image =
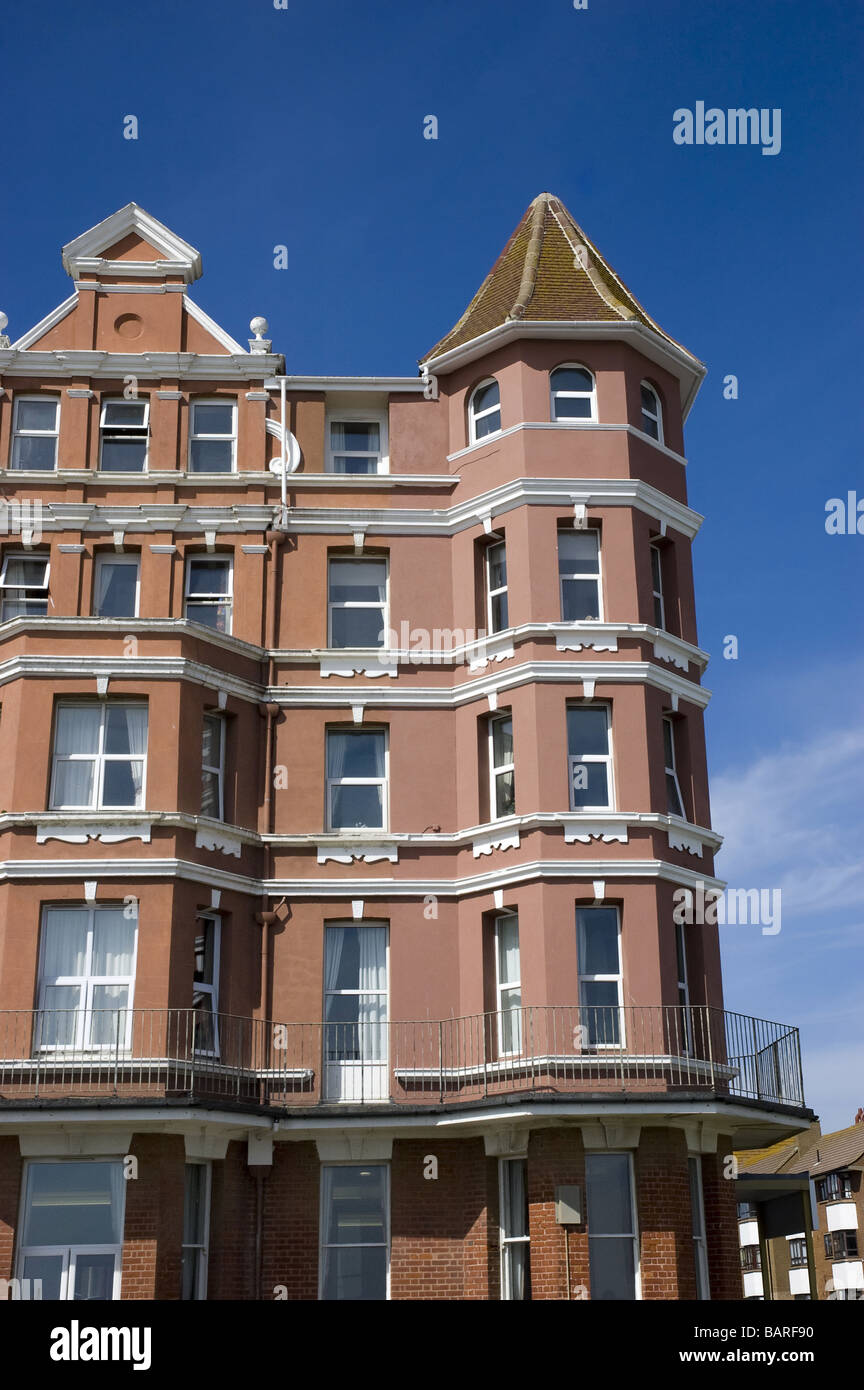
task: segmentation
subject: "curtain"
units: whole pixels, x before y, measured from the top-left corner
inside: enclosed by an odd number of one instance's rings
[[[141,757],[146,754],[148,725],[148,711],[146,706],[140,705],[113,707],[122,722],[118,735],[122,739],[125,731],[125,747],[111,748],[106,745],[106,752],[128,752],[133,755]]]
[[[345,942],[345,928],[339,927],[327,927],[325,941],[325,993],[330,993],[336,990]]]
[[[80,909],[52,909],[46,910],[43,933],[42,980],[46,983],[61,977],[81,977],[85,970],[87,935],[89,911]]]
[[[387,931],[386,927],[359,927],[359,972],[358,987],[362,992],[359,1001],[359,1029],[360,1053],[363,1061],[381,1062],[386,1059],[387,1006],[386,953]]]
[[[58,711],[55,738],[55,754],[59,756],[82,755],[95,756],[98,750],[100,721],[101,712],[98,706],[80,705],[82,706],[61,706]]]
[[[94,976],[106,976],[131,977],[135,937],[135,921],[124,917],[122,909],[100,909],[94,913],[94,938],[92,972]]]
[[[500,984],[505,985],[520,981],[519,929],[517,916],[499,919],[499,968]]]

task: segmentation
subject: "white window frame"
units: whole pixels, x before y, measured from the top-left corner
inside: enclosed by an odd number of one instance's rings
[[[16,1260],[17,1278],[22,1279],[27,1257],[61,1256],[63,1260],[60,1285],[60,1301],[73,1301],[77,1257],[81,1254],[92,1255],[109,1254],[114,1256],[112,1301],[119,1301],[121,1297],[123,1240],[116,1244],[29,1246],[20,1245],[17,1251]],[[122,1163],[122,1158],[100,1157],[98,1158],[77,1157],[73,1159],[51,1158],[26,1160],[23,1168],[19,1204],[19,1214],[17,1230],[23,1234],[26,1215],[29,1172],[34,1165],[47,1163],[80,1162]],[[127,1185],[124,1181],[121,1188],[120,1211],[118,1217],[118,1230],[125,1236],[125,1201]]]
[[[10,602],[45,602],[47,608],[50,602],[50,572],[51,568],[50,555],[46,553],[22,550],[4,552],[2,567],[0,571],[0,589],[2,596],[0,603],[0,621],[4,622],[17,620],[5,617],[6,591],[10,594]],[[44,582],[40,585],[11,585],[7,578],[9,562],[21,559],[44,561]],[[47,610],[45,614],[36,613],[31,616],[38,618],[47,616]],[[16,618],[21,618],[29,615],[19,614]],[[44,600],[38,596],[44,594]],[[11,595],[20,595],[12,599]]]
[[[559,566],[559,594],[561,621],[580,623],[588,621],[604,622],[603,583],[601,531],[599,527],[589,527],[575,533],[591,533],[597,536],[597,574],[581,571],[562,573]],[[567,619],[564,615],[564,583],[571,580],[592,580],[596,582],[598,615],[596,619]],[[557,533],[557,543],[560,553],[560,541],[562,536],[566,536],[574,532],[575,528],[559,527]]]
[[[653,541],[650,545],[651,574],[652,580],[652,592],[654,603],[654,610],[653,615],[654,624],[660,631],[666,631],[665,599],[663,589],[663,558],[662,547]],[[660,621],[658,622],[658,607]]]
[[[186,1159],[184,1167],[187,1171],[191,1167],[204,1168],[202,1203],[203,1242],[188,1243],[181,1239],[181,1291],[182,1289],[182,1262],[186,1251],[191,1251],[196,1261],[194,1291],[191,1301],[206,1301],[207,1297],[211,1213],[212,1162],[208,1160],[192,1160]],[[184,1224],[185,1226],[186,1174],[184,1170]]]
[[[688,1175],[690,1182],[691,1204],[691,1225],[693,1236],[694,1260],[697,1294],[697,1301],[711,1301],[710,1282],[707,1249],[707,1233],[705,1215],[701,1156],[694,1154],[688,1154]]]
[[[145,709],[147,716],[147,741],[149,749],[149,702],[145,700],[110,700],[65,699],[57,701],[56,713],[65,708],[100,708],[99,740],[96,752],[58,755],[55,750],[57,720],[52,738],[51,762],[52,766],[50,810],[103,810],[110,813],[125,809],[143,809],[146,805],[148,750],[140,754],[109,754],[104,751],[108,708],[132,706]],[[56,789],[58,761],[86,761],[94,764],[93,789],[93,801],[85,806],[80,806],[58,803],[56,799]],[[105,806],[103,802],[105,773],[107,762],[142,762],[141,790],[138,799],[131,807]]]
[[[515,1057],[521,1055],[523,1042],[522,1010],[521,993],[521,941],[519,941],[519,923],[518,912],[509,911],[496,914],[494,924],[495,976],[496,1000],[497,1047],[499,1057]],[[519,965],[519,977],[516,981],[502,979],[502,923],[515,920],[517,933]],[[518,1045],[514,1048],[507,1048],[506,1043],[504,1014],[516,1011],[516,1041]],[[515,1008],[505,1001],[505,997],[515,992],[521,1001]]]
[[[681,1020],[681,1033],[683,1037],[685,1055],[694,1056],[692,1012],[690,998],[685,925],[681,922],[675,922],[677,997]]]
[[[510,1254],[520,1247],[525,1251],[525,1282],[526,1290],[530,1285],[530,1218],[529,1229],[524,1236],[515,1236],[508,1233],[513,1228],[513,1215],[510,1202],[510,1189],[506,1176],[507,1170],[506,1165],[516,1163],[521,1165],[523,1189],[525,1195],[526,1213],[528,1208],[527,1183],[527,1161],[523,1158],[500,1158],[498,1164],[499,1200],[500,1297],[502,1301],[517,1301],[513,1284]]]
[[[325,428],[326,433],[325,472],[342,477],[367,476],[390,473],[389,444],[389,410],[347,409],[338,408],[326,413]],[[332,426],[339,424],[377,425],[379,430],[379,449],[377,453],[370,450],[334,450],[332,440]],[[368,458],[376,461],[376,466],[358,474],[342,473],[334,467],[334,460],[337,454],[344,457]]]
[[[596,376],[584,363],[569,362],[558,364],[550,373],[550,415],[552,422],[567,427],[597,423],[599,418],[597,403]],[[575,391],[555,388],[553,384],[555,373],[563,370],[579,370],[587,373],[591,380],[591,389],[586,391]],[[558,417],[556,403],[559,398],[588,400],[590,404],[590,415],[582,417]]]
[[[187,455],[187,472],[210,477],[215,477],[237,472],[238,417],[236,397],[195,397],[190,401],[188,450]],[[231,468],[216,471],[193,468],[193,442],[200,440],[225,441],[231,439]],[[230,436],[226,434],[215,434],[196,431],[195,420],[197,406],[217,405],[232,408],[232,432]]]
[[[507,558],[506,541],[502,539],[486,546],[484,552],[484,570],[487,632],[490,636],[502,632],[508,631],[510,627],[509,600],[509,575],[507,565]],[[491,572],[492,554],[499,549],[504,551],[505,584],[492,588]],[[507,599],[507,624],[501,628],[496,628],[494,624],[493,611],[493,600],[503,594]]]
[[[338,725],[328,727],[325,732],[326,827],[329,832],[348,835],[365,833],[370,830],[380,833],[388,833],[389,826],[389,732],[387,728],[362,726],[356,729],[352,726]],[[327,772],[327,746],[330,734],[378,734],[384,738],[384,774],[382,778],[357,778],[353,777],[331,778]],[[382,786],[382,819],[383,823],[381,827],[342,827],[333,825],[332,806],[333,798],[331,789],[345,785],[369,785]]]
[[[641,431],[660,445],[664,445],[663,413],[662,405],[658,391],[650,382],[643,380],[640,384]],[[655,402],[655,408],[653,412],[646,407],[642,395],[643,390],[649,392]],[[657,431],[656,437],[646,426],[646,421],[651,421],[656,425]]]
[[[233,626],[233,575],[234,569],[233,556],[223,552],[207,553],[191,553],[185,556],[184,591],[184,620],[194,622],[210,631],[219,633],[219,629],[187,617],[187,609],[190,602],[210,606],[217,608],[221,602],[227,609],[227,619],[225,631],[219,635],[226,636],[231,635]],[[214,591],[194,593],[190,593],[189,587],[193,564],[197,561],[219,561],[227,566],[227,585],[225,590],[221,592]]]
[[[130,399],[122,397],[103,397],[101,404],[99,430],[99,472],[103,471],[103,445],[106,439],[113,436],[143,438],[145,446],[143,463],[140,469],[124,470],[112,469],[106,471],[110,474],[119,473],[124,474],[128,473],[137,474],[146,473],[149,467],[150,419],[150,405],[149,398],[144,396]],[[123,408],[144,405],[144,424],[128,425],[106,425],[105,418],[108,406],[119,406]]]
[[[213,979],[208,983],[194,981],[194,942],[193,946],[193,992],[209,996],[211,1004],[209,1015],[212,1021],[213,1041],[213,1048],[194,1047],[194,1055],[219,1058],[220,1054],[219,1026],[218,1021],[221,953],[222,917],[217,911],[201,910],[195,914],[196,939],[199,934],[198,924],[209,924],[213,931]],[[193,1004],[193,1019],[196,1011]]]
[[[389,1302],[391,1295],[391,1165],[389,1161],[381,1162],[377,1161],[366,1164],[353,1161],[342,1163],[321,1163],[319,1173],[319,1223],[318,1300],[324,1302],[324,1272],[325,1264],[324,1253],[327,1248],[345,1248],[345,1246],[330,1246],[326,1239],[328,1216],[325,1206],[325,1184],[323,1180],[324,1168],[383,1168],[385,1172],[384,1190],[385,1226],[386,1241],[382,1242],[368,1242],[358,1243],[367,1248],[386,1248],[386,1289],[385,1300]]]
[[[501,396],[500,383],[497,378],[491,377],[483,380],[474,387],[470,394],[468,402],[469,445],[483,444],[499,435],[502,429],[501,408]],[[493,384],[498,388],[498,399],[496,403],[483,409],[479,412],[475,410],[475,399],[478,393]],[[477,422],[497,412],[499,417],[498,428],[480,436],[477,435]]]
[[[210,813],[211,818],[221,821],[225,821],[225,772],[227,729],[226,717],[221,711],[204,710],[202,722],[202,777],[206,773],[217,778],[217,803],[218,809],[216,814]],[[219,727],[219,759],[217,764],[213,765],[204,763],[205,733],[207,719],[217,722]],[[202,806],[203,804],[203,784],[202,786]],[[205,814],[202,808],[201,815]]]
[[[578,973],[577,983],[580,1017],[583,1007],[587,1010],[602,1007],[583,1003],[582,983],[615,983],[617,988],[617,1005],[606,1006],[618,1010],[618,1028],[619,1038],[617,1042],[591,1042],[587,1032],[588,1024],[582,1025],[586,1029],[585,1038],[582,1047],[582,1051],[603,1052],[625,1051],[626,1045],[626,1019],[623,1006],[623,972],[621,911],[618,906],[608,905],[600,910],[589,904],[577,904],[576,913],[577,965]],[[579,916],[580,912],[590,912],[597,910],[614,911],[616,916],[616,933],[618,968],[618,973],[588,974],[583,970],[579,942],[580,935]]]
[[[575,814],[614,810],[616,805],[614,778],[614,758],[611,704],[607,701],[584,700],[567,702],[566,711],[588,708],[594,709],[601,708],[606,711],[607,743],[608,754],[575,754],[570,752],[568,731],[568,794],[570,811]],[[607,770],[607,789],[608,801],[606,805],[594,805],[574,806],[573,788],[575,767],[591,763],[605,763]]]
[[[92,975],[91,970],[93,955],[96,915],[103,910],[119,911],[123,906],[119,904],[102,904],[89,907],[78,903],[56,904],[48,903],[43,906],[40,916],[40,929],[37,986],[37,1012],[39,1016],[55,1012],[43,1003],[45,989],[54,986],[76,987],[80,990],[75,1023],[75,1037],[71,1043],[42,1042],[40,1033],[38,1052],[52,1054],[65,1053],[83,1054],[114,1053],[118,1047],[123,1054],[129,1054],[132,1042],[134,998],[139,937],[138,918],[134,917],[134,941],[130,975]],[[74,910],[87,915],[85,967],[81,975],[45,978],[43,971],[46,919],[52,909],[65,911]],[[126,1014],[124,1036],[115,1042],[95,1043],[86,1039],[94,1013],[93,1000],[95,989],[102,986],[120,986],[128,988],[127,1003],[115,1011]]]
[[[669,797],[668,790],[668,782],[664,780],[664,784],[667,788],[666,799],[666,814],[674,815],[686,820],[683,798],[677,771],[677,762],[675,742],[676,738],[675,721],[669,715],[663,715],[663,721],[664,771],[666,779],[672,777],[680,808],[677,812],[669,809],[668,804]],[[671,767],[669,763],[669,753],[671,749]],[[668,733],[668,750],[667,747],[667,731]]]
[[[109,552],[97,553],[94,572],[93,609],[94,615],[102,620],[111,620],[120,621],[139,616],[140,588],[140,555],[125,555]],[[99,594],[101,571],[108,566],[118,566],[135,567],[136,573],[134,612],[130,615],[103,615],[96,612],[98,594]]]
[[[27,393],[20,395],[16,394],[14,399],[13,426],[9,462],[10,471],[48,473],[57,471],[59,464],[59,435],[61,404],[61,397],[48,394]],[[51,438],[55,441],[53,469],[29,469],[21,468],[15,463],[16,441],[20,438]],[[55,406],[55,426],[53,430],[43,430],[21,429],[18,424],[18,410],[20,404],[31,402],[45,403],[50,400]]]
[[[515,802],[515,740],[513,736],[513,712],[503,711],[488,719],[488,757],[490,782],[489,791],[490,798],[489,813],[490,822],[505,818],[515,814],[515,809],[504,816],[499,815],[497,808],[497,784],[499,777],[513,773],[514,804]],[[494,736],[496,726],[509,722],[511,726],[511,741],[513,745],[513,756],[510,760],[499,765],[495,763]]]
[[[597,1233],[592,1235],[590,1229],[590,1208],[588,1192],[588,1165],[586,1161],[586,1212],[588,1220],[589,1272],[590,1278],[590,1245],[592,1240],[615,1239],[632,1239],[634,1256],[634,1287],[635,1301],[642,1301],[642,1296],[639,1221],[633,1155],[632,1151],[618,1151],[614,1150],[587,1156],[593,1158],[600,1158],[616,1156],[625,1156],[628,1162],[631,1210],[633,1227],[632,1234],[628,1232],[614,1233]]]
[[[339,651],[356,649],[382,651],[387,644],[382,640],[375,648],[359,648],[357,644],[338,648],[333,646],[332,615],[335,610],[366,609],[378,609],[381,615],[381,630],[385,637],[389,630],[389,557],[372,554],[357,557],[348,555],[332,554],[327,556],[327,600],[328,630],[327,637],[328,649]],[[384,565],[384,601],[358,600],[346,600],[341,602],[331,601],[331,567],[334,562],[352,564],[375,562]]]

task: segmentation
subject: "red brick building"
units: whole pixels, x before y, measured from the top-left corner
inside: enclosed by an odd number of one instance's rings
[[[189,295],[202,266],[197,250],[132,203],[64,247],[71,297],[0,353],[0,459],[5,497],[0,565],[0,1277],[42,1281],[42,1297],[263,1299],[736,1298],[742,1293],[729,1153],[789,1136],[806,1125],[796,1030],[724,1012],[716,928],[697,910],[714,877],[703,726],[705,654],[697,643],[690,549],[701,519],[687,504],[683,425],[705,369],[649,316],[555,197],[536,198],[458,324],[406,378],[288,376],[256,319],[247,351],[204,313]],[[684,888],[697,906],[686,923],[675,921]]]

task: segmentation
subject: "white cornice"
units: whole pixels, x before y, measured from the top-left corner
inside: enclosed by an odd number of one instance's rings
[[[341,899],[451,897],[486,893],[541,879],[620,881],[638,879],[668,882],[695,889],[723,891],[726,883],[709,875],[657,859],[580,858],[510,861],[484,872],[451,879],[431,877],[413,878],[331,877],[327,875],[261,879],[177,858],[86,858],[76,857],[20,859],[0,861],[0,881],[120,880],[177,878],[252,896],[277,895],[292,898],[324,897]]]
[[[276,369],[282,360],[280,355],[227,352],[223,355],[167,352],[114,353],[101,350],[59,349],[52,351],[19,350],[12,347],[0,350],[0,373],[9,376],[56,378],[122,377],[133,374],[141,380],[179,378],[190,380],[231,380],[237,378],[259,380]]]
[[[445,508],[388,508],[386,514],[353,508],[349,516],[340,508],[286,508],[284,526],[289,532],[353,531],[361,520],[366,534],[441,534],[449,536],[483,525],[483,518],[495,518],[526,504],[572,508],[575,501],[586,503],[588,507],[630,506],[671,527],[690,539],[695,537],[704,519],[700,514],[640,479],[552,478],[521,477]]]
[[[402,393],[423,393],[424,383],[421,377],[314,376],[274,376],[263,383],[268,390],[279,390],[284,379],[287,391],[339,392]]]
[[[519,339],[577,340],[632,340],[632,346],[645,357],[662,366],[679,380],[682,408],[685,419],[708,368],[682,347],[671,342],[635,320],[616,322],[548,321],[514,320],[494,328],[462,345],[422,361],[430,375],[444,375]]]
[[[40,529],[46,533],[77,531],[96,534],[121,528],[129,535],[168,532],[176,534],[199,534],[216,524],[220,534],[266,533],[274,524],[274,508],[265,504],[243,504],[213,505],[204,500],[190,503],[97,504],[86,502],[43,502],[40,517]]]
[[[452,462],[476,454],[486,448],[492,449],[499,440],[524,431],[554,431],[561,434],[583,431],[614,432],[626,433],[631,435],[686,467],[687,459],[629,423],[605,423],[593,421],[573,420],[567,423],[556,421],[522,421],[474,443],[447,456],[447,461]]]
[[[0,662],[0,687],[18,679],[51,678],[57,681],[95,682],[98,677],[108,677],[109,681],[136,682],[151,680],[187,681],[214,690],[225,690],[230,695],[250,703],[260,703],[266,688],[219,669],[180,657],[148,657],[98,656],[81,652],[79,656],[49,655],[22,655]],[[208,638],[218,646],[224,646],[259,662],[260,650],[184,620],[182,626],[188,636],[197,640]],[[133,633],[142,627],[142,620],[115,620],[110,620],[111,632],[117,636]],[[172,631],[180,624],[155,621],[147,624],[147,630],[163,633]],[[20,619],[3,626],[2,636],[22,631]],[[93,632],[106,630],[106,620],[89,620],[88,629]]]

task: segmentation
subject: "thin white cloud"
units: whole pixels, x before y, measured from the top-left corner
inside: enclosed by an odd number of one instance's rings
[[[783,894],[783,919],[817,911],[824,913],[861,903],[864,889],[864,729],[842,731],[804,746],[785,746],[741,768],[730,768],[712,781],[712,822],[725,839],[717,866],[718,873],[734,887],[779,887]]]

